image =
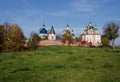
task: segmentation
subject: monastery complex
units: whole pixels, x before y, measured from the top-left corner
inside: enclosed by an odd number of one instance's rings
[[[70,30],[70,29],[69,25],[66,25],[66,29],[62,32],[61,40],[57,40],[57,35],[53,26],[49,29],[47,28],[46,28],[45,24],[43,24],[39,31],[39,36],[41,39],[41,41],[37,44],[41,46],[44,45],[66,45],[81,46],[99,46],[103,45],[101,43],[101,35],[100,35],[96,26],[97,25],[92,25],[91,21],[85,28],[83,31],[83,32],[80,36],[81,40],[82,41],[78,42],[75,41],[76,37],[73,30]],[[66,39],[67,38],[69,39]]]

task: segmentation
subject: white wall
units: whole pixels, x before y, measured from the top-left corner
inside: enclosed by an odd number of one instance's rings
[[[56,35],[54,34],[49,34],[48,36],[48,40],[56,40]]]

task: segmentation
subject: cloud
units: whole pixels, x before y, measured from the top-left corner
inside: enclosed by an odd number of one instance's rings
[[[95,7],[86,0],[76,0],[70,4],[74,9],[78,11],[85,12],[92,11],[94,8]]]
[[[106,3],[110,2],[111,1],[113,0],[73,0],[70,2],[70,6],[74,9],[81,12],[89,12],[94,11],[94,10],[99,8]]]
[[[66,11],[56,11],[50,14],[53,16],[68,16],[68,12]]]

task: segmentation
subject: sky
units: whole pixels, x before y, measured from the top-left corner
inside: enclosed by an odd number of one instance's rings
[[[36,32],[38,33],[40,28],[41,28],[43,23],[45,23],[47,29],[50,29],[52,25],[53,26],[57,34],[62,34],[62,32],[66,27],[67,24],[69,24],[71,30],[74,30],[75,35],[78,36],[84,32],[85,26],[86,26],[90,23],[88,22],[92,22],[93,25],[97,25],[100,34],[104,33],[103,32],[103,27],[108,23],[112,21],[117,22],[115,23],[120,23],[120,0],[0,0],[0,24],[4,24],[2,23],[7,22],[10,24],[18,24],[22,29],[26,37],[29,37],[31,32]],[[115,43],[118,45],[120,45],[120,38],[118,38]]]

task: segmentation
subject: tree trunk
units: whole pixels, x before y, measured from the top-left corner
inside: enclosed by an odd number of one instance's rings
[[[115,49],[115,45],[114,44],[115,40],[112,40],[112,48]]]

